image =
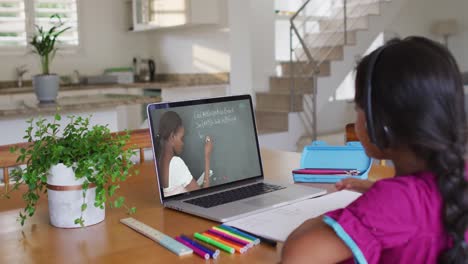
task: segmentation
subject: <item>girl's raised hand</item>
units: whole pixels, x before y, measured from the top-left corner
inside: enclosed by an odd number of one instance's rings
[[[351,178],[346,178],[336,183],[335,186],[338,191],[343,190],[351,190],[356,191],[362,193],[366,192],[372,186],[374,182],[373,182],[369,180],[363,180]]]

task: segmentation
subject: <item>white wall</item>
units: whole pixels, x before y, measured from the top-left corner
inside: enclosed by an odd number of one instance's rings
[[[269,0],[219,0],[218,5],[220,21],[218,25],[208,25],[156,30],[150,33],[150,52],[157,65],[157,72],[172,73],[196,73],[229,72],[231,77],[230,94],[252,93],[256,91],[267,91],[269,76],[273,74],[275,66],[274,51],[274,3]]]
[[[249,6],[250,13],[249,26],[252,35],[251,42],[251,53],[253,65],[253,90],[259,92],[269,91],[269,82],[270,76],[274,75],[276,63],[275,56],[275,22],[274,3],[270,0],[250,0],[250,8]]]
[[[229,0],[228,4],[229,16],[231,68],[231,94],[249,93],[255,95],[256,92],[269,90],[269,79],[275,72],[275,40],[274,23],[275,19],[274,8],[274,2],[270,0]]]
[[[130,10],[126,0],[101,0],[97,1],[83,0],[79,2],[80,18],[79,16],[80,38],[81,46],[78,52],[73,54],[58,54],[51,65],[51,71],[63,75],[69,75],[76,69],[82,74],[90,75],[101,74],[105,68],[113,67],[132,66],[132,57],[137,56],[147,57],[149,53],[148,33],[132,33],[128,31],[130,23]],[[0,54],[0,80],[15,80],[15,67],[26,63],[29,71],[24,78],[30,79],[32,75],[38,74],[40,70],[39,60],[37,56],[29,52],[26,54]]]
[[[397,19],[388,27],[387,31],[392,31],[403,37],[411,35],[419,35],[428,37],[443,42],[443,38],[433,35],[430,31],[431,26],[434,21],[451,18],[455,19],[459,22],[460,31],[458,34],[449,38],[449,48],[457,60],[462,71],[468,71],[468,1],[464,0],[411,0],[406,3]]]
[[[230,62],[228,37],[229,33],[227,29],[217,26],[210,26],[205,25],[185,28],[165,29],[152,32],[150,39],[150,56],[156,60],[156,71],[160,73],[202,73],[229,72]]]
[[[155,59],[157,68],[156,71],[160,73],[200,73],[229,72],[230,67],[229,44],[229,36],[227,8],[227,0],[218,0],[218,9],[220,20],[218,25],[200,25],[187,27],[163,29],[150,32],[149,44],[150,46],[150,55]]]

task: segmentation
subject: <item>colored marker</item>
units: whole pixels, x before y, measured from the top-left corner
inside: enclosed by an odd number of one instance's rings
[[[224,239],[228,241],[238,245],[242,247],[246,247],[249,248],[251,247],[251,243],[248,243],[244,241],[231,236],[213,229],[212,229],[205,231],[211,234],[215,235]]]
[[[225,229],[225,230],[233,232],[237,234],[253,241],[255,245],[259,244],[260,243],[260,239],[247,234],[237,229],[235,229],[229,226],[224,225],[220,225],[220,228]]]
[[[261,243],[265,243],[271,246],[272,246],[276,247],[277,243],[275,240],[268,239],[263,237],[257,236],[260,240]],[[243,232],[249,235],[254,236],[254,235],[248,232],[244,231]]]
[[[266,238],[257,236],[258,239],[260,239],[260,243],[264,243],[269,245],[273,247],[276,247],[276,243],[277,244],[275,240],[273,240]],[[250,236],[254,237],[256,236],[248,232],[245,231],[241,231],[244,233]]]
[[[254,245],[253,241],[244,237],[234,233],[218,227],[212,227],[213,229],[218,231],[232,236],[237,238],[238,239],[247,242],[245,243],[249,243],[253,245]]]
[[[206,252],[214,259],[215,259],[219,256],[220,252],[218,249],[211,249],[191,239],[184,235],[180,235],[180,238],[187,242],[188,243]]]
[[[227,246],[212,239],[203,235],[198,233],[194,233],[194,236],[195,238],[200,240],[209,244],[217,247],[231,254],[235,253],[235,249],[231,247]]]
[[[218,257],[219,254],[220,256],[220,249],[217,248],[212,245],[209,244],[203,241],[195,239],[194,237],[193,240],[193,241],[212,251],[213,251],[215,256]]]
[[[206,232],[201,235],[203,235],[221,243],[227,246],[234,248],[235,250],[236,251],[242,254],[246,252],[248,248],[246,247],[241,246],[231,243],[230,242],[225,240],[220,237],[218,237],[212,234]]]
[[[198,255],[206,260],[210,258],[210,254],[192,245],[179,237],[174,238],[179,242],[192,249],[196,255]]]

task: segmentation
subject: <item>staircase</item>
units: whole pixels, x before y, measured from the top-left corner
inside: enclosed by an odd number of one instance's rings
[[[315,139],[317,135],[317,113],[320,109],[334,93],[344,78],[355,67],[355,57],[362,56],[379,32],[383,31],[396,15],[402,5],[403,0],[327,0],[307,0],[291,19],[291,61],[278,61],[279,72],[277,76],[271,76],[269,82],[269,92],[256,92],[256,117],[259,135],[266,135],[275,134],[289,136],[286,132],[292,127],[289,121],[292,112],[298,114],[304,128],[302,135],[296,142],[300,143],[297,148],[302,151],[302,145]]]
[[[256,117],[258,128],[260,134],[284,132],[288,130],[288,116],[290,112],[303,112],[304,108],[302,102],[305,94],[310,94],[313,86],[313,79],[306,75],[300,76],[296,76],[294,80],[291,76],[291,66],[289,62],[279,62],[282,73],[280,76],[271,76],[269,81],[270,89],[268,92],[262,92],[256,93]],[[330,73],[330,63],[327,62],[320,65],[320,71],[319,76],[328,76]],[[302,67],[307,69],[311,74],[314,68],[312,65],[305,65],[305,63],[298,62]],[[293,80],[295,83],[293,99],[291,97],[291,91]]]

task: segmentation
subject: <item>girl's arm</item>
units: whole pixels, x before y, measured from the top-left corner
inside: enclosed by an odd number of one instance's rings
[[[335,186],[337,190],[345,190],[343,189],[351,190],[362,193],[364,193],[369,189],[371,188],[374,183],[373,181],[350,178],[346,178],[336,183]]]
[[[282,264],[287,264],[292,263],[296,264],[307,263],[337,263],[348,259],[352,257],[352,252],[327,224],[323,222],[322,217],[317,217],[306,221],[294,231],[290,235],[283,246],[282,255]]]

